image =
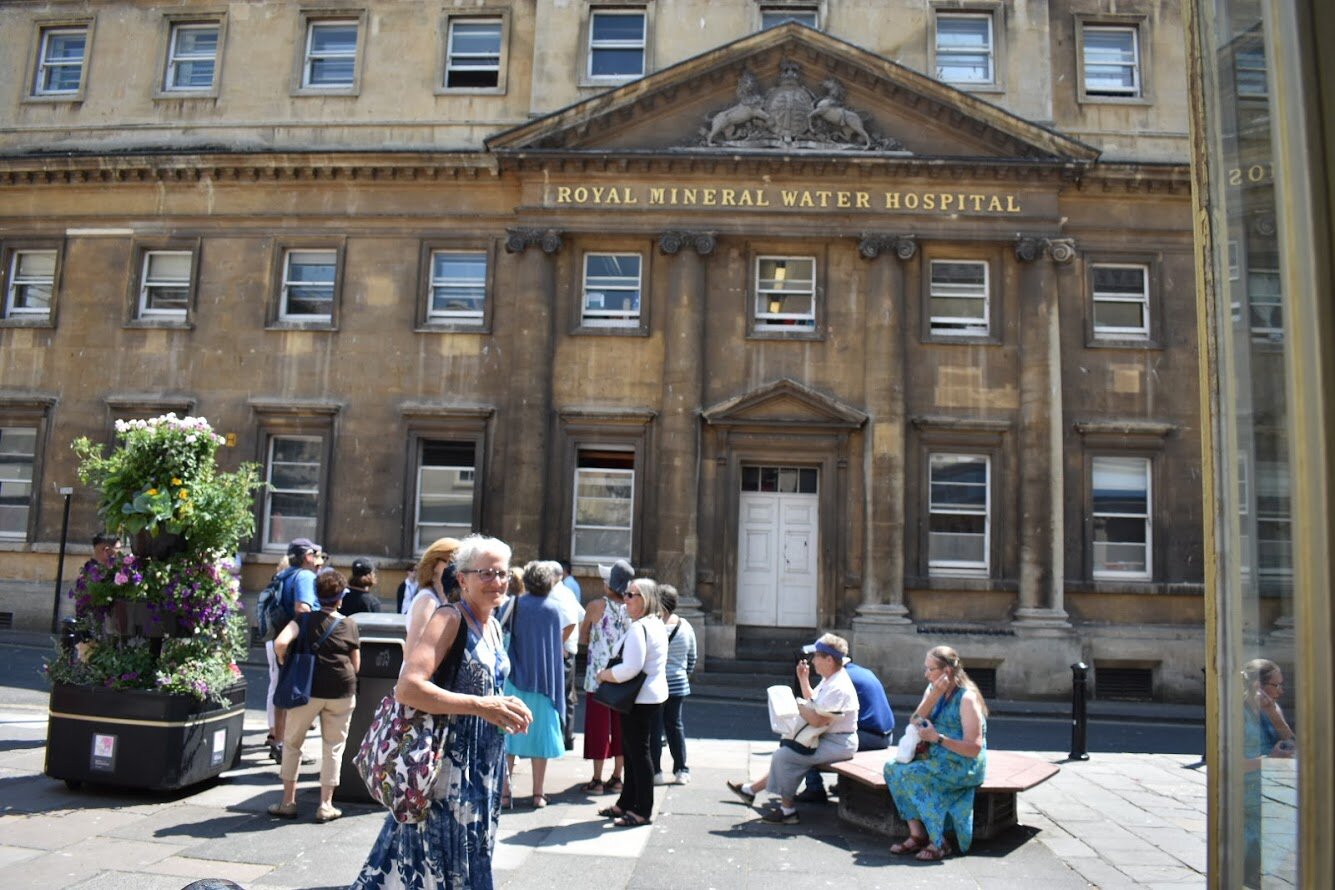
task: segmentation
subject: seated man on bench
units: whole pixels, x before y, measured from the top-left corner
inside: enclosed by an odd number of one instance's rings
[[[895,720],[883,686],[874,672],[849,660],[845,665],[845,670],[853,684],[858,700],[857,734],[859,752],[887,749],[891,743],[895,726]],[[804,803],[825,803],[828,799],[820,768],[812,768],[806,773],[804,790],[797,794],[796,801]],[[814,651],[814,646],[806,646],[803,650],[809,653]]]

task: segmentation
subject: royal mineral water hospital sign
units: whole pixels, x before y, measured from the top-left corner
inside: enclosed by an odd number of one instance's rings
[[[1004,215],[1023,213],[1017,194],[991,192],[894,190],[888,191],[787,188],[772,186],[741,188],[633,185],[586,186],[580,185],[559,185],[546,188],[547,206],[603,208],[613,207],[726,208],[837,210],[892,212],[899,211],[953,214]]]

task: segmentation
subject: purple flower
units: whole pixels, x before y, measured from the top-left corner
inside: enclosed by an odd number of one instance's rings
[[[119,585],[126,585],[129,581],[129,576],[123,572],[117,572],[115,576],[115,582]]]

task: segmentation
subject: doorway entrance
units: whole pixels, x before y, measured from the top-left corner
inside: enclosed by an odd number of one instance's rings
[[[742,467],[739,506],[737,624],[813,628],[817,623],[819,546],[818,471],[815,467],[751,466]]]

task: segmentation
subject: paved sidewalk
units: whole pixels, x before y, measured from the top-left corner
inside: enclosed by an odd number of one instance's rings
[[[532,774],[522,764],[515,781],[516,807],[502,815],[495,879],[499,888],[679,888],[881,887],[981,888],[1043,885],[1043,889],[1205,886],[1205,771],[1188,755],[1096,755],[1087,763],[1064,764],[1056,778],[1020,796],[1020,827],[942,863],[921,863],[889,854],[887,840],[839,823],[834,805],[803,807],[800,826],[768,825],[729,793],[723,782],[762,769],[773,744],[705,739],[689,743],[693,783],[657,789],[658,810],[653,826],[626,830],[612,828],[594,812],[612,798],[591,798],[576,789],[589,778],[589,764],[569,755],[550,764],[546,782],[552,805],[535,811],[527,800]],[[315,767],[306,767],[298,799],[303,816],[292,823],[270,818],[263,810],[279,797],[276,766],[264,756],[262,715],[248,712],[243,767],[192,793],[167,795],[82,788],[78,793],[43,775],[46,709],[14,707],[0,710],[0,863],[7,887],[176,890],[201,877],[226,877],[246,888],[343,888],[352,880],[385,818],[376,808],[345,805],[345,818],[325,826],[314,823]],[[306,751],[318,757],[318,737],[311,736]],[[1057,762],[1065,754],[1035,754]]]

